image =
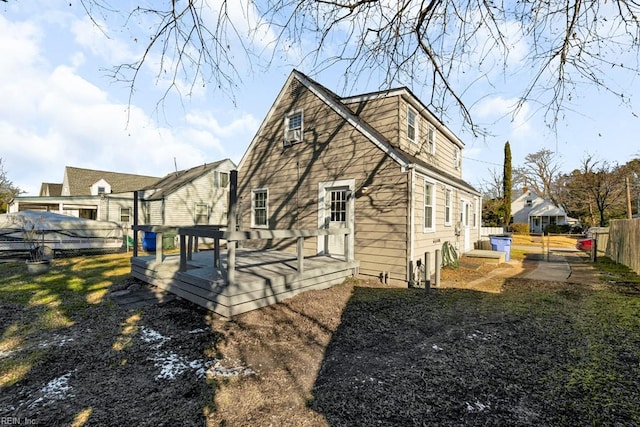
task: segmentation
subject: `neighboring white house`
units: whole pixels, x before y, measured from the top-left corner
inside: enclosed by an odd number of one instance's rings
[[[566,213],[563,208],[557,206],[549,200],[541,198],[535,193],[528,189],[511,203],[512,223],[525,223],[529,225],[530,232],[535,233],[542,233],[547,225],[563,225],[568,224],[568,218]]]
[[[140,224],[166,225],[170,226],[201,225],[225,225],[227,221],[229,173],[237,167],[230,159],[205,164],[185,170],[173,172],[139,192],[139,197],[141,212]]]
[[[71,167],[65,167],[63,183],[43,183],[39,196],[18,196],[9,208],[9,213],[27,210],[45,211],[83,218],[117,222],[129,229],[134,222],[133,213],[134,191],[139,191],[140,208],[138,224],[168,225],[225,224],[227,214],[229,171],[235,168],[235,164],[227,159],[171,173],[162,178]]]

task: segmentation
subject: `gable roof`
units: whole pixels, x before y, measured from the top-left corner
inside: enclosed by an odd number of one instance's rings
[[[407,88],[403,88],[377,92],[345,98],[341,98],[333,92],[299,71],[294,69],[281,89],[241,160],[238,169],[242,169],[246,159],[264,128],[269,121],[281,99],[285,96],[286,90],[295,78],[329,107],[399,164],[405,170],[416,165],[425,170],[430,170],[430,174],[437,173],[438,177],[447,178],[450,184],[463,188],[475,194],[480,195],[478,191],[464,181],[447,174],[406,153],[394,146],[375,129],[359,116],[355,115],[345,102],[354,102],[363,97],[381,97],[402,95],[417,108],[425,111],[441,131],[445,132],[461,149],[465,145],[420,102]]]
[[[160,178],[156,177],[97,170],[79,168],[67,166],[65,169],[65,174],[69,187],[69,196],[88,195],[92,194],[90,190],[92,185],[101,179],[107,181],[111,186],[112,193],[121,193],[138,190],[157,182]]]
[[[48,183],[42,182],[39,197],[57,197],[61,196],[63,184],[59,183]]]
[[[225,163],[230,163],[231,168],[235,168],[235,164],[230,159],[226,159],[211,163],[207,163],[188,169],[175,172],[168,174],[163,178],[148,186],[143,190],[154,190],[150,196],[145,198],[147,200],[157,200],[175,191],[183,186],[208,173],[217,169]]]

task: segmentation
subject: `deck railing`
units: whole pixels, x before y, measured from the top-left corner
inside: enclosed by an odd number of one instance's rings
[[[162,237],[163,233],[176,233],[179,237],[180,262],[179,271],[184,273],[187,269],[187,264],[192,258],[193,251],[197,251],[197,243],[200,238],[214,239],[213,258],[213,268],[223,270],[220,258],[221,241],[226,241],[227,259],[226,277],[228,283],[233,283],[235,279],[236,263],[236,247],[238,241],[282,239],[296,239],[296,255],[297,259],[296,270],[300,273],[304,272],[304,239],[310,237],[330,236],[335,235],[344,235],[344,260],[348,262],[352,261],[350,251],[353,242],[350,228],[289,230],[266,230],[232,231],[221,230],[219,226],[190,226],[176,227],[152,225],[137,225],[133,227],[134,232],[140,231],[156,233],[156,262],[163,262],[163,250]],[[134,245],[133,257],[138,257],[137,245]],[[324,242],[326,247],[328,242]]]

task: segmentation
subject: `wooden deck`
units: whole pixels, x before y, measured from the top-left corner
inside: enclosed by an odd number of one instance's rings
[[[235,272],[231,284],[227,280],[226,270],[214,268],[214,251],[194,252],[187,262],[186,271],[180,271],[180,255],[158,255],[139,256],[132,258],[132,276],[165,290],[208,309],[224,317],[229,317],[278,302],[304,291],[312,289],[323,289],[342,282],[356,272],[358,267],[358,261],[347,261],[326,256],[304,257],[304,269],[299,268],[299,258],[294,254],[277,251],[260,251],[244,249],[237,249],[235,256]],[[227,264],[227,254],[220,253],[220,264],[224,269]]]

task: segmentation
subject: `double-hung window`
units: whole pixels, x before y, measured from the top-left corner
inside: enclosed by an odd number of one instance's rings
[[[435,154],[435,149],[436,145],[435,141],[436,137],[436,131],[434,126],[430,124],[428,124],[427,128],[426,145],[427,153],[433,155]]]
[[[460,150],[458,147],[454,147],[453,165],[456,170],[460,169],[461,163],[461,155]]]
[[[285,145],[288,145],[296,143],[302,142],[303,138],[303,114],[302,110],[291,113],[286,116],[284,125],[285,132],[284,137]]]
[[[120,222],[127,223],[131,222],[130,221],[131,213],[131,208],[126,208],[122,207],[121,209],[120,207]]]
[[[413,142],[417,142],[418,138],[417,116],[416,112],[412,108],[408,107],[407,112],[407,138]]]
[[[252,192],[252,217],[251,226],[259,228],[268,228],[268,189],[264,188],[265,189],[254,189]]]
[[[208,204],[204,203],[195,203],[195,211],[194,220],[195,224],[208,224],[209,220],[209,208]]]
[[[424,232],[431,232],[435,231],[435,184],[431,182],[425,180],[424,185]]]
[[[451,225],[452,221],[452,190],[448,188],[446,189],[445,190],[445,225]]]

